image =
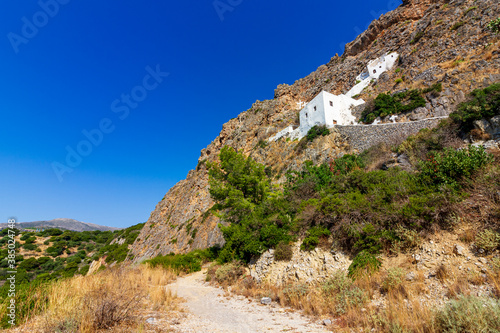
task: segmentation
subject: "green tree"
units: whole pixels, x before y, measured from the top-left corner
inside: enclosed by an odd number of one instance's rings
[[[247,157],[228,146],[222,148],[220,155],[220,164],[212,163],[208,163],[209,175],[210,194],[216,203],[215,209],[224,210],[223,219],[232,223],[240,221],[244,217],[254,211],[255,207],[263,202],[269,194],[269,181],[266,175],[264,166],[256,162],[251,157]]]

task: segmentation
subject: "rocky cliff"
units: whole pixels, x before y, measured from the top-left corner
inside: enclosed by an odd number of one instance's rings
[[[426,95],[427,105],[401,117],[401,122],[448,115],[459,102],[463,101],[468,92],[500,80],[500,39],[487,29],[486,24],[500,15],[500,4],[495,0],[404,0],[402,5],[371,23],[367,30],[346,46],[343,56],[335,55],[326,65],[322,65],[314,72],[291,85],[283,84],[278,86],[273,100],[256,101],[251,108],[225,124],[218,137],[206,148],[202,150],[196,169],[189,172],[186,178],[174,186],[157,205],[132,248],[134,261],[172,252],[180,253],[221,243],[223,239],[218,226],[221,221],[209,211],[213,204],[208,192],[207,161],[215,161],[221,148],[225,145],[232,146],[271,168],[274,179],[279,182],[286,170],[299,169],[304,161],[309,160],[319,163],[356,150],[341,132],[333,131],[330,135],[316,140],[305,147],[299,146],[297,141],[278,140],[267,145],[264,141],[288,125],[298,124],[298,101],[311,101],[322,89],[335,94],[346,93],[356,82],[356,76],[364,70],[367,63],[385,53],[395,51],[401,55],[397,68],[382,75],[358,96],[369,102],[382,92],[414,88],[424,88],[440,81],[444,89],[439,95],[430,93]],[[354,110],[359,117],[360,110]]]

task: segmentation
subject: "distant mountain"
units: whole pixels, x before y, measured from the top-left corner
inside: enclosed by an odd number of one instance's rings
[[[81,232],[82,231],[93,231],[97,230],[104,231],[109,231],[118,230],[121,228],[108,227],[90,223],[82,222],[73,219],[61,218],[45,221],[23,222],[18,223],[18,227],[26,229],[29,228],[58,228],[62,230],[68,230]],[[3,229],[7,227],[7,223],[0,223],[0,229]]]

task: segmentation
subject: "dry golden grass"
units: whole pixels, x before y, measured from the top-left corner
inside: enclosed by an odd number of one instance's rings
[[[102,271],[96,274],[84,277],[80,276],[65,280],[55,282],[46,288],[47,302],[39,306],[39,313],[38,317],[28,316],[26,322],[27,331],[46,332],[62,331],[81,332],[92,332],[117,326],[135,328],[139,327],[143,321],[140,316],[141,311],[147,310],[168,312],[175,309],[177,304],[176,296],[164,287],[175,279],[175,274],[160,268],[152,268],[144,265],[134,268],[123,268],[119,267]]]

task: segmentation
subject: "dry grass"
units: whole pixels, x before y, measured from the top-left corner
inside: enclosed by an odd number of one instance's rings
[[[80,276],[65,280],[55,282],[46,289],[48,302],[42,306],[41,314],[35,318],[28,316],[26,320],[30,330],[40,332],[92,332],[117,326],[139,327],[139,315],[142,310],[165,311],[173,310],[177,305],[176,296],[166,290],[165,286],[175,279],[175,274],[160,268],[153,268],[142,265],[136,268],[120,268],[109,269],[96,274],[84,277]]]
[[[337,332],[368,331],[374,330],[380,332],[418,332],[435,333],[444,331],[436,316],[440,312],[435,309],[432,300],[428,301],[430,291],[428,281],[421,270],[415,271],[414,266],[409,263],[407,256],[388,257],[384,265],[387,269],[368,276],[364,276],[353,281],[346,276],[345,272],[338,272],[325,282],[309,284],[293,282],[281,286],[265,282],[258,284],[248,275],[232,281],[230,288],[225,284],[231,292],[251,298],[270,297],[282,306],[302,311],[304,314],[321,318],[334,318],[333,330]],[[437,280],[448,290],[447,296],[456,301],[472,295],[471,284],[482,284],[486,282],[482,275],[458,269],[458,262],[439,266],[436,271]],[[500,290],[500,272],[492,270],[488,278],[489,283],[496,287],[496,291]],[[416,275],[412,281],[407,281],[405,277],[410,270]],[[214,265],[210,274],[214,275],[217,269]]]

